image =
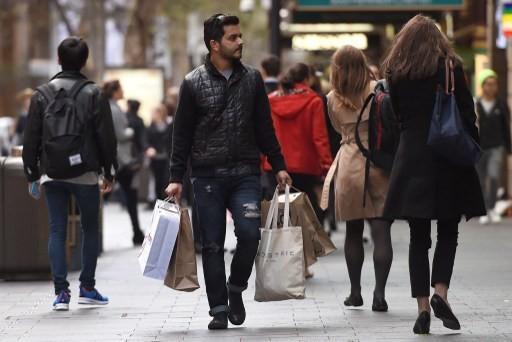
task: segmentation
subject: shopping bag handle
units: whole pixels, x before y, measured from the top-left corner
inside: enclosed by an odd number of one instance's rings
[[[268,214],[267,215],[265,227],[266,229],[270,229],[272,224],[272,228],[277,228],[279,207],[279,189],[280,188],[276,187],[274,194],[272,198]],[[283,224],[283,228],[288,228],[290,220],[290,186],[286,184],[285,191],[285,202]]]

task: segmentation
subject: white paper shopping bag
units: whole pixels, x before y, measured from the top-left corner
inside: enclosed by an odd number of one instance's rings
[[[165,201],[157,200],[154,210],[150,229],[144,240],[141,251],[138,258],[142,274],[146,277],[162,280],[165,279],[168,268],[179,230],[180,222],[180,210],[178,206],[172,203]]]

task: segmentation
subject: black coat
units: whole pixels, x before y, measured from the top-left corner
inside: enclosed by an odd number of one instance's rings
[[[474,166],[457,166],[436,154],[427,144],[427,140],[435,98],[435,92],[438,84],[444,84],[444,62],[442,62],[436,75],[420,80],[402,80],[390,82],[390,92],[395,112],[399,115],[402,126],[399,145],[390,178],[390,184],[384,212],[385,217],[400,219],[416,218],[435,219],[456,218],[465,215],[467,220],[472,217],[485,215],[486,211],[478,176]],[[455,66],[455,93],[457,104],[466,128],[473,138],[478,141],[478,130],[475,124],[476,118],[472,96],[467,86],[461,66]]]

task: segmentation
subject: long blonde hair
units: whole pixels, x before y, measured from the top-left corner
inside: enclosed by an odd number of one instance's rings
[[[365,56],[362,51],[350,45],[346,45],[335,52],[331,59],[331,66],[330,81],[334,95],[341,105],[346,108],[353,110],[360,108],[363,104],[370,81],[376,79],[368,64]]]

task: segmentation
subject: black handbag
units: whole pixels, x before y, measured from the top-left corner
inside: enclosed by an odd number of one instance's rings
[[[454,92],[455,88],[453,65],[452,61],[447,58],[445,68],[446,72],[445,79],[445,87],[439,86],[436,92],[436,99],[432,116],[427,145],[431,146],[435,152],[442,156],[454,164],[470,166],[476,164],[480,158],[481,154],[481,148],[465,129],[456,101]]]

